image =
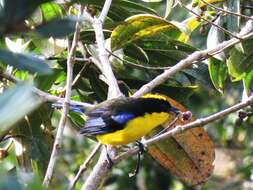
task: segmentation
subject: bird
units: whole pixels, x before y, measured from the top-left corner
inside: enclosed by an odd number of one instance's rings
[[[91,137],[95,137],[101,144],[115,146],[122,145],[126,145],[133,142],[136,142],[140,149],[140,154],[138,154],[138,162],[141,152],[143,152],[143,147],[139,140],[144,136],[151,132],[155,128],[159,126],[164,123],[174,120],[180,112],[177,108],[172,106],[168,101],[167,96],[160,94],[152,94],[150,93],[137,98],[130,97],[126,97],[117,99],[112,99],[109,104],[103,104],[99,105],[94,108],[89,110],[85,110],[81,107],[77,105],[70,105],[70,110],[80,113],[84,113],[87,117],[87,119],[84,125],[85,126],[80,129],[80,133],[86,136]],[[138,169],[136,167],[136,172]],[[62,106],[58,106],[58,108]]]
[[[95,136],[100,143],[103,144],[115,146],[120,145],[125,145],[138,140],[142,137],[146,135],[153,129],[166,122],[175,118],[180,112],[177,108],[173,107],[168,101],[165,95],[157,94],[147,94],[139,98],[132,98],[130,97],[112,101],[112,103],[107,106],[94,109],[85,113],[88,118],[85,123],[85,127],[81,128],[80,133],[86,136]]]

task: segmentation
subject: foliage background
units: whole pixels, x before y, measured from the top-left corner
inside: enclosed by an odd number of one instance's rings
[[[32,93],[34,86],[44,91],[60,97],[64,94],[65,88],[67,47],[72,38],[75,27],[77,11],[76,7],[78,3],[85,4],[92,15],[97,15],[103,5],[104,1],[88,0],[72,1],[71,2],[42,0],[37,1],[1,0],[0,5],[0,80],[0,113],[1,117],[0,122],[0,189],[43,189],[41,185],[51,152],[53,139],[60,115],[60,111],[52,109],[51,103],[45,103]],[[142,160],[142,168],[137,178],[129,178],[128,173],[135,168],[136,157],[124,161],[113,169],[111,177],[107,180],[103,189],[139,189],[143,190],[158,189],[186,190],[191,189],[253,189],[252,153],[253,125],[251,108],[243,111],[246,116],[243,120],[235,113],[221,120],[206,127],[216,146],[216,157],[214,173],[202,187],[187,187],[156,162],[146,153]],[[110,57],[115,75],[119,82],[121,90],[127,95],[133,92],[162,72],[162,68],[173,65],[197,49],[203,49],[216,45],[222,40],[229,39],[229,35],[217,30],[207,22],[197,22],[197,28],[185,21],[194,17],[176,2],[175,7],[171,8],[166,20],[182,22],[189,29],[188,36],[189,40],[179,40],[177,27],[169,32],[165,31],[157,32],[152,35],[142,36],[139,40],[126,42],[114,52],[117,56]],[[226,51],[223,59],[213,59],[183,71],[154,90],[167,95],[182,103],[198,117],[204,116],[220,110],[241,100],[243,92],[249,95],[252,89],[251,80],[253,75],[252,52],[252,38]],[[83,22],[80,38],[85,48],[86,57],[83,56],[79,46],[74,67],[74,77],[79,76],[73,87],[72,100],[92,103],[104,101],[107,95],[107,88],[105,84],[99,77],[100,71],[87,59],[91,56],[97,57],[93,28]],[[69,183],[77,171],[80,165],[95,145],[94,141],[84,137],[78,134],[78,124],[83,124],[84,120],[78,114],[70,113],[68,122],[64,135],[63,148],[53,176],[51,189],[67,189]],[[107,38],[111,37],[111,32],[126,19],[134,15],[146,13],[164,17],[165,12],[169,10],[168,1],[148,2],[137,1],[114,0],[106,21],[104,34]],[[215,5],[247,15],[252,15],[252,1],[231,0],[232,4],[221,1],[214,1]],[[222,27],[234,32],[238,32],[245,22],[244,18],[221,14]],[[210,20],[217,20],[218,11],[205,6],[204,16]],[[83,177],[78,183],[76,188],[79,189],[95,163],[96,157]],[[12,76],[21,81],[15,84],[8,80],[6,76]],[[121,36],[116,34],[115,40],[128,39],[132,35]],[[147,66],[157,67],[161,70],[151,69]],[[187,1],[182,1],[186,4],[193,2]],[[201,11],[197,5],[196,10]]]

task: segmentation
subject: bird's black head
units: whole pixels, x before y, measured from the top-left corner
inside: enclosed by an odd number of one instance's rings
[[[175,113],[173,114],[178,115],[180,112],[180,110],[179,110],[170,104],[166,96],[157,94],[147,94],[142,97],[144,103],[142,104],[145,105],[147,112],[162,112]]]

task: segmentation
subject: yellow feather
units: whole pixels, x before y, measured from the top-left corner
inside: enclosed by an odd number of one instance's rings
[[[158,94],[146,94],[141,97],[143,98],[153,98],[167,101],[167,100],[166,96]]]
[[[148,134],[151,130],[160,125],[164,123],[170,119],[170,114],[165,112],[160,112],[162,113],[152,113],[150,114],[148,113],[143,116],[134,118],[127,123],[124,129],[115,132],[102,135],[98,135],[96,136],[99,141],[103,144],[116,145],[121,145],[130,143],[140,139],[142,137]]]

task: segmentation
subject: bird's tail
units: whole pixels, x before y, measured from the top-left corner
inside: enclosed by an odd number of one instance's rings
[[[85,112],[85,110],[83,106],[81,105],[74,104],[70,104],[69,109],[74,112],[82,114],[86,113]],[[57,102],[52,104],[52,108],[58,109],[62,109],[63,108],[63,104],[61,102]]]

